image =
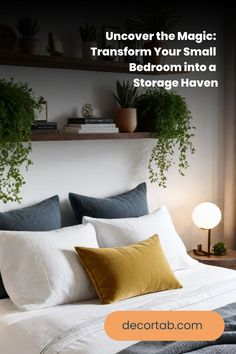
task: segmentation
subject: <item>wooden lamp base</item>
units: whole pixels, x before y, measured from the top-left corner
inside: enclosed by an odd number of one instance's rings
[[[194,249],[193,251],[195,255],[202,256],[206,256],[210,257],[212,253],[211,252],[211,229],[208,229],[208,250],[207,252],[202,249],[202,244],[197,245],[197,249]]]
[[[205,251],[202,249],[202,244],[198,244],[200,245],[197,245],[197,249],[193,249],[193,253],[198,256],[206,256],[211,257],[209,256],[213,253]]]

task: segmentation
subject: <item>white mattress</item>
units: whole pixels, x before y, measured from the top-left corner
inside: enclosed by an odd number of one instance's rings
[[[16,309],[9,299],[0,300],[0,353],[15,354],[37,353],[54,354],[58,353],[69,354],[104,354],[112,354],[134,343],[133,342],[115,341],[108,338],[104,332],[103,327],[104,320],[109,313],[115,310],[146,309],[157,310],[176,310],[180,309],[193,310],[210,310],[236,301],[236,271],[198,264],[190,269],[174,272],[184,287],[180,289],[145,295],[122,301],[109,305],[100,305],[98,299],[90,301],[58,306],[35,311],[21,311]]]

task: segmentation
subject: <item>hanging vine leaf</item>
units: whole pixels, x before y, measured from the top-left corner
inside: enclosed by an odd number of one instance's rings
[[[2,78],[0,81],[0,199],[5,203],[12,201],[21,202],[20,190],[25,183],[25,180],[21,172],[22,167],[28,168],[32,162],[29,157],[31,151],[30,134],[32,125],[35,120],[35,112],[40,109],[41,104],[40,99],[35,98],[33,91],[26,83],[14,83],[13,80],[8,81]]]
[[[173,91],[168,91],[164,89],[149,89],[139,97],[137,101],[139,128],[142,131],[152,131],[157,132],[156,137],[156,144],[153,149],[150,157],[148,166],[149,172],[149,178],[152,183],[156,182],[160,187],[166,187],[167,179],[166,174],[174,162],[174,156],[178,150],[178,165],[179,173],[183,176],[185,171],[189,166],[187,159],[189,153],[193,154],[195,151],[193,144],[191,140],[194,135],[193,131],[195,128],[192,124],[192,115],[188,108],[185,98]]]

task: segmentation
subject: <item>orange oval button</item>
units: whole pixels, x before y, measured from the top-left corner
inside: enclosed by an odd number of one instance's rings
[[[105,321],[104,326],[107,335],[114,340],[151,341],[171,341],[169,340],[178,341],[214,340],[221,336],[224,330],[224,320],[217,312],[209,311],[115,311],[108,315]]]

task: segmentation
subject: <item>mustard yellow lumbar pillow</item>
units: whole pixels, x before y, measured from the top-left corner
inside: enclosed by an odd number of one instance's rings
[[[127,298],[149,293],[172,289],[177,289],[182,287],[172,271],[162,249],[159,238],[156,234],[148,239],[139,243],[117,248],[99,248],[75,247],[80,259],[81,263],[87,272],[93,284],[102,303],[107,304]]]

